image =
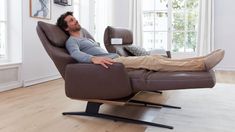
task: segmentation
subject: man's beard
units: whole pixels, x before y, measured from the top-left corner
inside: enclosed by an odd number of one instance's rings
[[[81,26],[77,23],[77,24],[76,28],[75,28],[71,31],[76,32],[81,30]]]
[[[80,31],[82,27],[81,26],[78,22],[77,20],[76,25],[77,23],[77,28],[74,30],[79,31]]]
[[[81,29],[80,25],[79,27],[77,27],[71,31],[75,32],[82,30]]]

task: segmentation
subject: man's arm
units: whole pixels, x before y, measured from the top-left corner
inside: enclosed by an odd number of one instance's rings
[[[111,65],[115,62],[113,60],[107,57],[101,57],[93,56],[89,54],[85,53],[81,51],[80,50],[79,46],[76,43],[76,41],[70,40],[70,41],[66,43],[66,48],[72,57],[79,62],[90,63],[99,64],[105,67],[105,68],[109,68],[108,67],[107,65]]]
[[[72,57],[73,58],[79,62],[87,63],[91,63],[91,59],[93,56],[89,54],[85,53],[81,51],[80,50],[79,46],[77,45],[76,41],[72,42],[74,41],[68,41],[70,42],[66,43],[66,49],[67,49],[69,53]]]

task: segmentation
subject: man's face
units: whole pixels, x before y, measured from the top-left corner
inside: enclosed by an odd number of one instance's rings
[[[80,31],[81,29],[81,27],[77,20],[76,20],[74,16],[70,15],[67,16],[67,18],[66,16],[64,20],[67,22],[68,27],[67,27],[66,31],[73,32]]]

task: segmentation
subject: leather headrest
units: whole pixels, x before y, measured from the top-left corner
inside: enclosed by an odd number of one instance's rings
[[[65,47],[65,43],[68,38],[68,35],[65,34],[64,31],[63,31],[57,26],[53,24],[46,23],[41,21],[39,21],[38,24],[40,27],[44,32],[49,40],[54,46],[59,47]]]
[[[114,38],[122,38],[123,45],[128,45],[133,43],[133,35],[132,31],[128,30],[129,29],[116,28],[109,26],[105,29],[104,40],[105,45],[110,45],[111,43],[111,39]]]

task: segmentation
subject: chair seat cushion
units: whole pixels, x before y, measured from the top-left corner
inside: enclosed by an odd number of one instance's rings
[[[198,72],[159,72],[144,70],[134,70],[129,69],[128,72],[130,79],[132,88],[133,88],[135,92],[142,91],[147,91],[166,90],[184,89],[195,88],[212,88],[215,84],[215,78],[214,71]]]

